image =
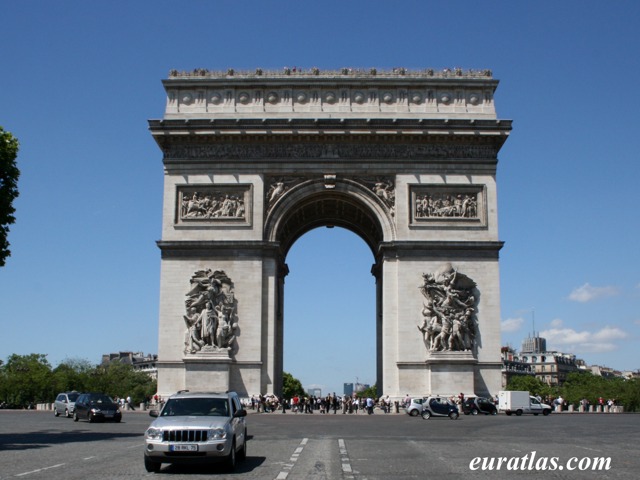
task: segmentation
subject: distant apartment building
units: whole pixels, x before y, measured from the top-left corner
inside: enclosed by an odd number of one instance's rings
[[[531,364],[524,362],[513,348],[506,346],[501,348],[502,366],[502,387],[506,388],[510,380],[515,376],[520,376],[524,375],[529,376],[534,376],[535,372]]]
[[[533,375],[543,382],[551,386],[561,386],[566,380],[568,374],[574,372],[587,371],[583,361],[570,354],[547,350],[546,339],[535,334],[523,340],[520,354],[510,347],[502,347],[501,353],[502,357],[502,386],[505,387],[514,375]]]
[[[568,373],[581,371],[584,364],[582,360],[576,358],[575,354],[570,354],[547,350],[546,339],[534,334],[534,336],[528,336],[522,343],[522,348],[519,356],[521,361],[526,364],[530,365],[536,377],[545,383],[551,386],[561,386],[566,380]]]
[[[153,379],[157,379],[157,369],[156,364],[158,356],[154,354],[145,355],[141,352],[119,352],[117,353],[103,354],[101,364],[104,365],[117,362],[131,365],[133,369],[147,374]]]

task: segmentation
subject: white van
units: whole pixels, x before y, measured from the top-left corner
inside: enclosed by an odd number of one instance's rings
[[[552,407],[546,404],[542,403],[537,399],[530,395],[528,391],[500,391],[498,397],[498,410],[503,411],[508,415],[514,413],[518,416],[525,414],[530,414],[537,415],[541,413],[546,416],[552,412]]]

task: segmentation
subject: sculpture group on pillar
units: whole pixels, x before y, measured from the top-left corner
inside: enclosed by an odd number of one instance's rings
[[[475,282],[465,275],[458,272],[450,264],[446,264],[433,274],[423,274],[424,283],[419,287],[427,302],[423,304],[422,321],[418,328],[423,333],[426,346],[429,351],[472,351],[476,343],[477,331],[477,320],[476,315],[478,296]]]
[[[238,330],[237,315],[237,303],[234,296],[233,282],[229,278],[224,271],[206,269],[195,272],[190,281],[191,287],[185,302],[187,314],[183,316],[187,327],[185,334],[185,354],[193,354],[201,352],[211,352],[230,351]]]

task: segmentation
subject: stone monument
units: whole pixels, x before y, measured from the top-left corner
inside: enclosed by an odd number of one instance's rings
[[[341,226],[359,235],[371,249],[376,287],[377,375],[378,392],[395,397],[430,394],[494,394],[501,388],[499,258],[496,170],[498,153],[511,129],[511,121],[497,119],[493,96],[498,84],[489,71],[435,70],[411,71],[400,68],[389,71],[344,69],[336,71],[286,69],[276,72],[172,71],[163,83],[167,94],[164,118],[149,121],[151,133],[162,151],[165,176],[161,252],[158,389],[163,397],[179,390],[237,390],[241,395],[282,392],[284,284],[287,252],[300,236],[318,226]]]

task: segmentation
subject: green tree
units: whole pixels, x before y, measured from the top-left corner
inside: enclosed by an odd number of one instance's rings
[[[362,398],[366,398],[370,397],[374,399],[375,401],[377,398],[377,385],[374,384],[374,385],[367,388],[362,391],[357,393],[357,397]]]
[[[640,378],[631,378],[633,379],[625,380],[623,393],[616,398],[619,404],[624,406],[626,412],[640,412]]]
[[[88,382],[90,375],[94,368],[88,360],[74,359],[66,359],[53,369],[52,376],[53,389],[56,393],[68,391],[84,391],[88,390]]]
[[[640,379],[635,378],[627,380],[618,377],[614,378],[606,378],[598,375],[594,375],[590,372],[579,372],[569,374],[561,389],[561,394],[569,404],[579,405],[580,400],[587,399],[591,405],[597,404],[600,396],[606,400],[615,400],[616,404],[624,406],[625,411],[636,411],[640,410]]]
[[[283,386],[282,390],[284,399],[289,399],[297,395],[302,396],[306,394],[300,381],[294,377],[289,373],[283,371]]]
[[[18,153],[19,143],[11,134],[0,127],[0,266],[4,266],[6,258],[10,256],[9,244],[8,240],[9,226],[15,222],[13,202],[15,198],[19,195],[17,185],[20,172],[15,161]]]
[[[22,355],[13,354],[7,360],[6,364],[2,365],[2,372],[0,390],[0,397],[3,402],[20,407],[25,407],[29,404],[48,401],[54,395],[51,382],[51,367],[44,354],[34,354]]]
[[[516,391],[528,391],[531,395],[544,397],[557,395],[553,388],[534,376],[526,375],[516,375],[511,377],[505,390]]]
[[[112,364],[93,366],[87,360],[75,359],[67,359],[52,370],[44,354],[32,354],[23,356],[14,354],[9,357],[6,363],[0,362],[0,401],[16,407],[23,407],[31,403],[51,403],[58,393],[71,390],[104,392],[112,396],[125,397],[130,396],[135,404],[148,400],[157,390],[157,381],[145,373],[136,370],[130,365],[116,362]]]
[[[143,372],[136,371],[131,365],[117,362],[113,362],[106,365],[98,365],[88,374],[88,390],[103,392],[111,396],[115,396],[125,398],[130,396],[135,404],[145,401],[153,395],[157,390],[157,382]]]

